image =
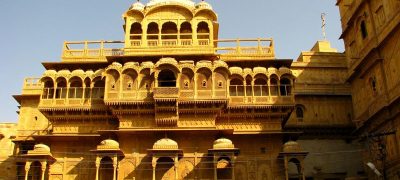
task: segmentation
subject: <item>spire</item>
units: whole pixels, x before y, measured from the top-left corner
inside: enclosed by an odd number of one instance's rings
[[[328,39],[326,37],[326,28],[325,30],[326,24],[326,13],[321,13],[321,15],[322,27],[321,25],[322,30],[323,40],[324,40]]]

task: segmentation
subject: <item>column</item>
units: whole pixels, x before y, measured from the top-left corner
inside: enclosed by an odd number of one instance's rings
[[[197,99],[198,93],[197,88],[198,90],[198,81],[197,83],[198,79],[198,76],[196,71],[194,74],[194,98]]]
[[[178,158],[177,155],[174,159],[174,166],[175,176],[175,180],[178,180]]]
[[[248,103],[247,94],[248,93],[247,90],[247,86],[246,79],[244,79],[243,82],[244,100],[245,103]]]
[[[234,170],[235,164],[232,160],[231,165],[232,163],[232,172],[231,170],[232,174],[231,176],[232,180],[235,180],[235,171]]]
[[[289,180],[288,173],[288,160],[286,156],[284,157],[284,161],[285,175],[285,179],[288,180]]]
[[[131,33],[130,35],[131,25],[131,21],[129,19],[128,17],[125,25],[126,26],[125,29],[125,47],[130,47],[131,45],[130,37]]]
[[[191,21],[192,31],[192,41],[193,45],[198,45],[197,32],[197,21],[193,20]]]
[[[214,46],[214,35],[213,37],[214,33],[213,25],[211,24],[208,25],[209,31],[209,37],[210,43],[209,41],[209,46]],[[213,22],[208,22],[211,23]]]
[[[158,23],[159,32],[158,37],[158,46],[162,46],[162,25],[160,20]]]
[[[215,74],[216,73],[212,72],[211,84],[212,90],[212,96],[214,99],[215,95]]]
[[[217,164],[218,162],[216,160],[217,157],[214,156],[213,165],[214,163],[214,180],[217,180]]]
[[[141,45],[142,47],[146,47],[148,46],[147,39],[147,27],[148,29],[147,24],[147,22],[142,22],[142,41]]]
[[[152,180],[156,180],[156,173],[155,175],[156,172],[157,158],[153,157],[152,162],[153,174],[152,172],[153,176]]]
[[[44,180],[45,178],[45,173],[47,165],[47,163],[48,162],[45,161],[41,162],[41,169],[42,171],[41,176],[41,180]]]
[[[180,34],[180,23],[181,23],[179,19],[178,18],[177,25],[177,45],[180,46],[181,45]]]
[[[116,175],[117,171],[115,170],[117,170],[118,160],[117,162],[117,157],[116,154],[113,158],[113,180],[116,180]]]
[[[99,178],[99,173],[100,161],[100,157],[96,157],[96,163],[95,161],[96,171],[96,179],[94,180],[98,180]]]
[[[25,180],[28,180],[28,176],[30,168],[32,162],[28,161],[27,161],[25,165]]]

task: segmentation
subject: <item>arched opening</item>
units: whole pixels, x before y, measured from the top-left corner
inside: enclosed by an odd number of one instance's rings
[[[368,35],[368,33],[365,21],[363,19],[360,24],[360,29],[362,38],[365,39]]]
[[[304,111],[302,107],[298,106],[296,108],[296,115],[297,119],[303,119],[304,115]]]
[[[190,69],[188,68],[184,68],[182,71],[180,83],[180,87],[184,90],[193,90],[194,86],[194,79],[193,81],[194,76],[194,72]]]
[[[162,157],[157,160],[157,163],[155,171],[156,176],[156,180],[173,179],[175,178],[174,166],[174,162],[172,158],[166,157]]]
[[[290,96],[291,94],[291,82],[290,80],[286,78],[282,78],[280,81],[280,95],[283,96]]]
[[[142,30],[141,24],[137,22],[136,22],[131,25],[130,34],[130,39],[133,40],[141,40]]]
[[[182,45],[191,45],[192,35],[192,28],[190,23],[189,22],[185,22],[181,24],[180,29],[180,40],[181,38]]]
[[[301,165],[299,160],[295,158],[293,158],[288,161],[288,173],[289,179],[298,179],[296,180],[302,179],[301,169]]]
[[[109,157],[105,157],[100,161],[99,176],[99,180],[109,180],[113,179],[113,175],[114,171],[113,166],[113,160]]]
[[[52,99],[54,95],[54,83],[52,79],[48,77],[47,77],[43,79],[42,80],[44,87],[42,95],[42,99]]]
[[[41,164],[39,161],[34,161],[31,165],[29,171],[29,175],[28,179],[31,180],[41,180],[42,171]]]
[[[66,98],[67,92],[67,82],[65,78],[61,77],[59,78],[57,78],[56,83],[57,83],[56,96],[57,99],[62,99]]]
[[[244,92],[243,81],[241,79],[234,77],[236,78],[231,79],[230,82],[230,96],[244,96]]]
[[[79,77],[74,77],[70,79],[69,95],[67,96],[70,98],[82,98],[83,94],[83,90],[82,81]]]
[[[159,29],[158,24],[154,22],[152,22],[148,24],[147,32],[148,46],[156,46],[158,45]]]
[[[210,39],[210,29],[208,28],[208,24],[205,22],[204,21],[200,22],[197,26],[197,39],[202,40],[206,40]],[[203,41],[200,41],[199,44],[202,45],[207,45],[209,44],[204,44],[200,43]]]
[[[176,87],[176,80],[175,73],[172,71],[168,69],[165,69],[161,71],[158,76],[158,87]]]
[[[270,90],[271,96],[278,96],[278,92],[279,92],[277,76],[274,75],[270,77]]]
[[[107,76],[106,82],[107,88],[108,98],[117,98],[120,87],[120,75],[118,71],[113,69],[111,69],[107,71]]]
[[[208,97],[212,96],[212,71],[209,69],[204,67],[197,70],[197,92],[198,97]]]
[[[229,75],[228,76],[229,72],[228,69],[221,67],[220,67],[214,70],[215,81],[214,83],[215,89],[215,96],[220,97],[226,97],[227,95],[227,79]]]
[[[105,82],[101,77],[97,77],[92,81],[94,82],[92,90],[92,98],[101,99],[103,99],[104,95],[104,92]]]
[[[217,179],[232,179],[232,165],[230,161],[232,161],[227,157],[222,157],[218,159],[216,167],[217,169]]]
[[[175,23],[171,22],[167,22],[162,25],[162,31],[161,29],[162,35],[162,39],[165,40],[171,40],[171,39],[175,40],[177,39],[177,35],[178,31],[177,26]],[[163,45],[176,45],[176,41],[163,41]]]
[[[268,84],[266,76],[263,76],[259,75],[261,76],[256,76],[256,78],[254,82],[254,95],[257,96],[269,96]]]
[[[135,70],[130,69],[123,71],[123,80],[122,84],[123,88],[123,91],[129,91],[136,90],[137,88],[137,78],[138,76]]]

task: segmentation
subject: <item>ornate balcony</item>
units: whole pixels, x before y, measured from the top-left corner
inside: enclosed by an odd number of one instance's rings
[[[78,109],[83,108],[87,109],[88,108],[92,108],[92,106],[100,105],[104,104],[103,98],[104,94],[104,88],[44,88],[41,97],[39,108],[43,109],[54,108],[63,108],[61,109],[71,108]]]
[[[156,87],[158,88],[154,88],[154,99],[177,99],[179,96],[179,88],[175,87]]]
[[[22,91],[22,94],[25,95],[30,94],[28,95],[35,94],[41,94],[41,85],[40,78],[25,78]]]
[[[139,39],[133,39],[126,43],[123,41],[94,41],[64,42],[62,57],[63,61],[101,61],[105,62],[107,56],[141,56],[192,55],[205,55],[218,56],[223,60],[231,61],[240,60],[274,59],[275,57],[273,41],[272,39],[257,39],[247,39],[215,40],[212,44],[209,39],[149,39],[145,40]]]

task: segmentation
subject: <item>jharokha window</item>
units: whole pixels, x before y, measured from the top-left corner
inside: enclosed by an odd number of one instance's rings
[[[302,107],[297,107],[296,110],[296,115],[297,119],[302,120],[304,117],[304,111]]]

